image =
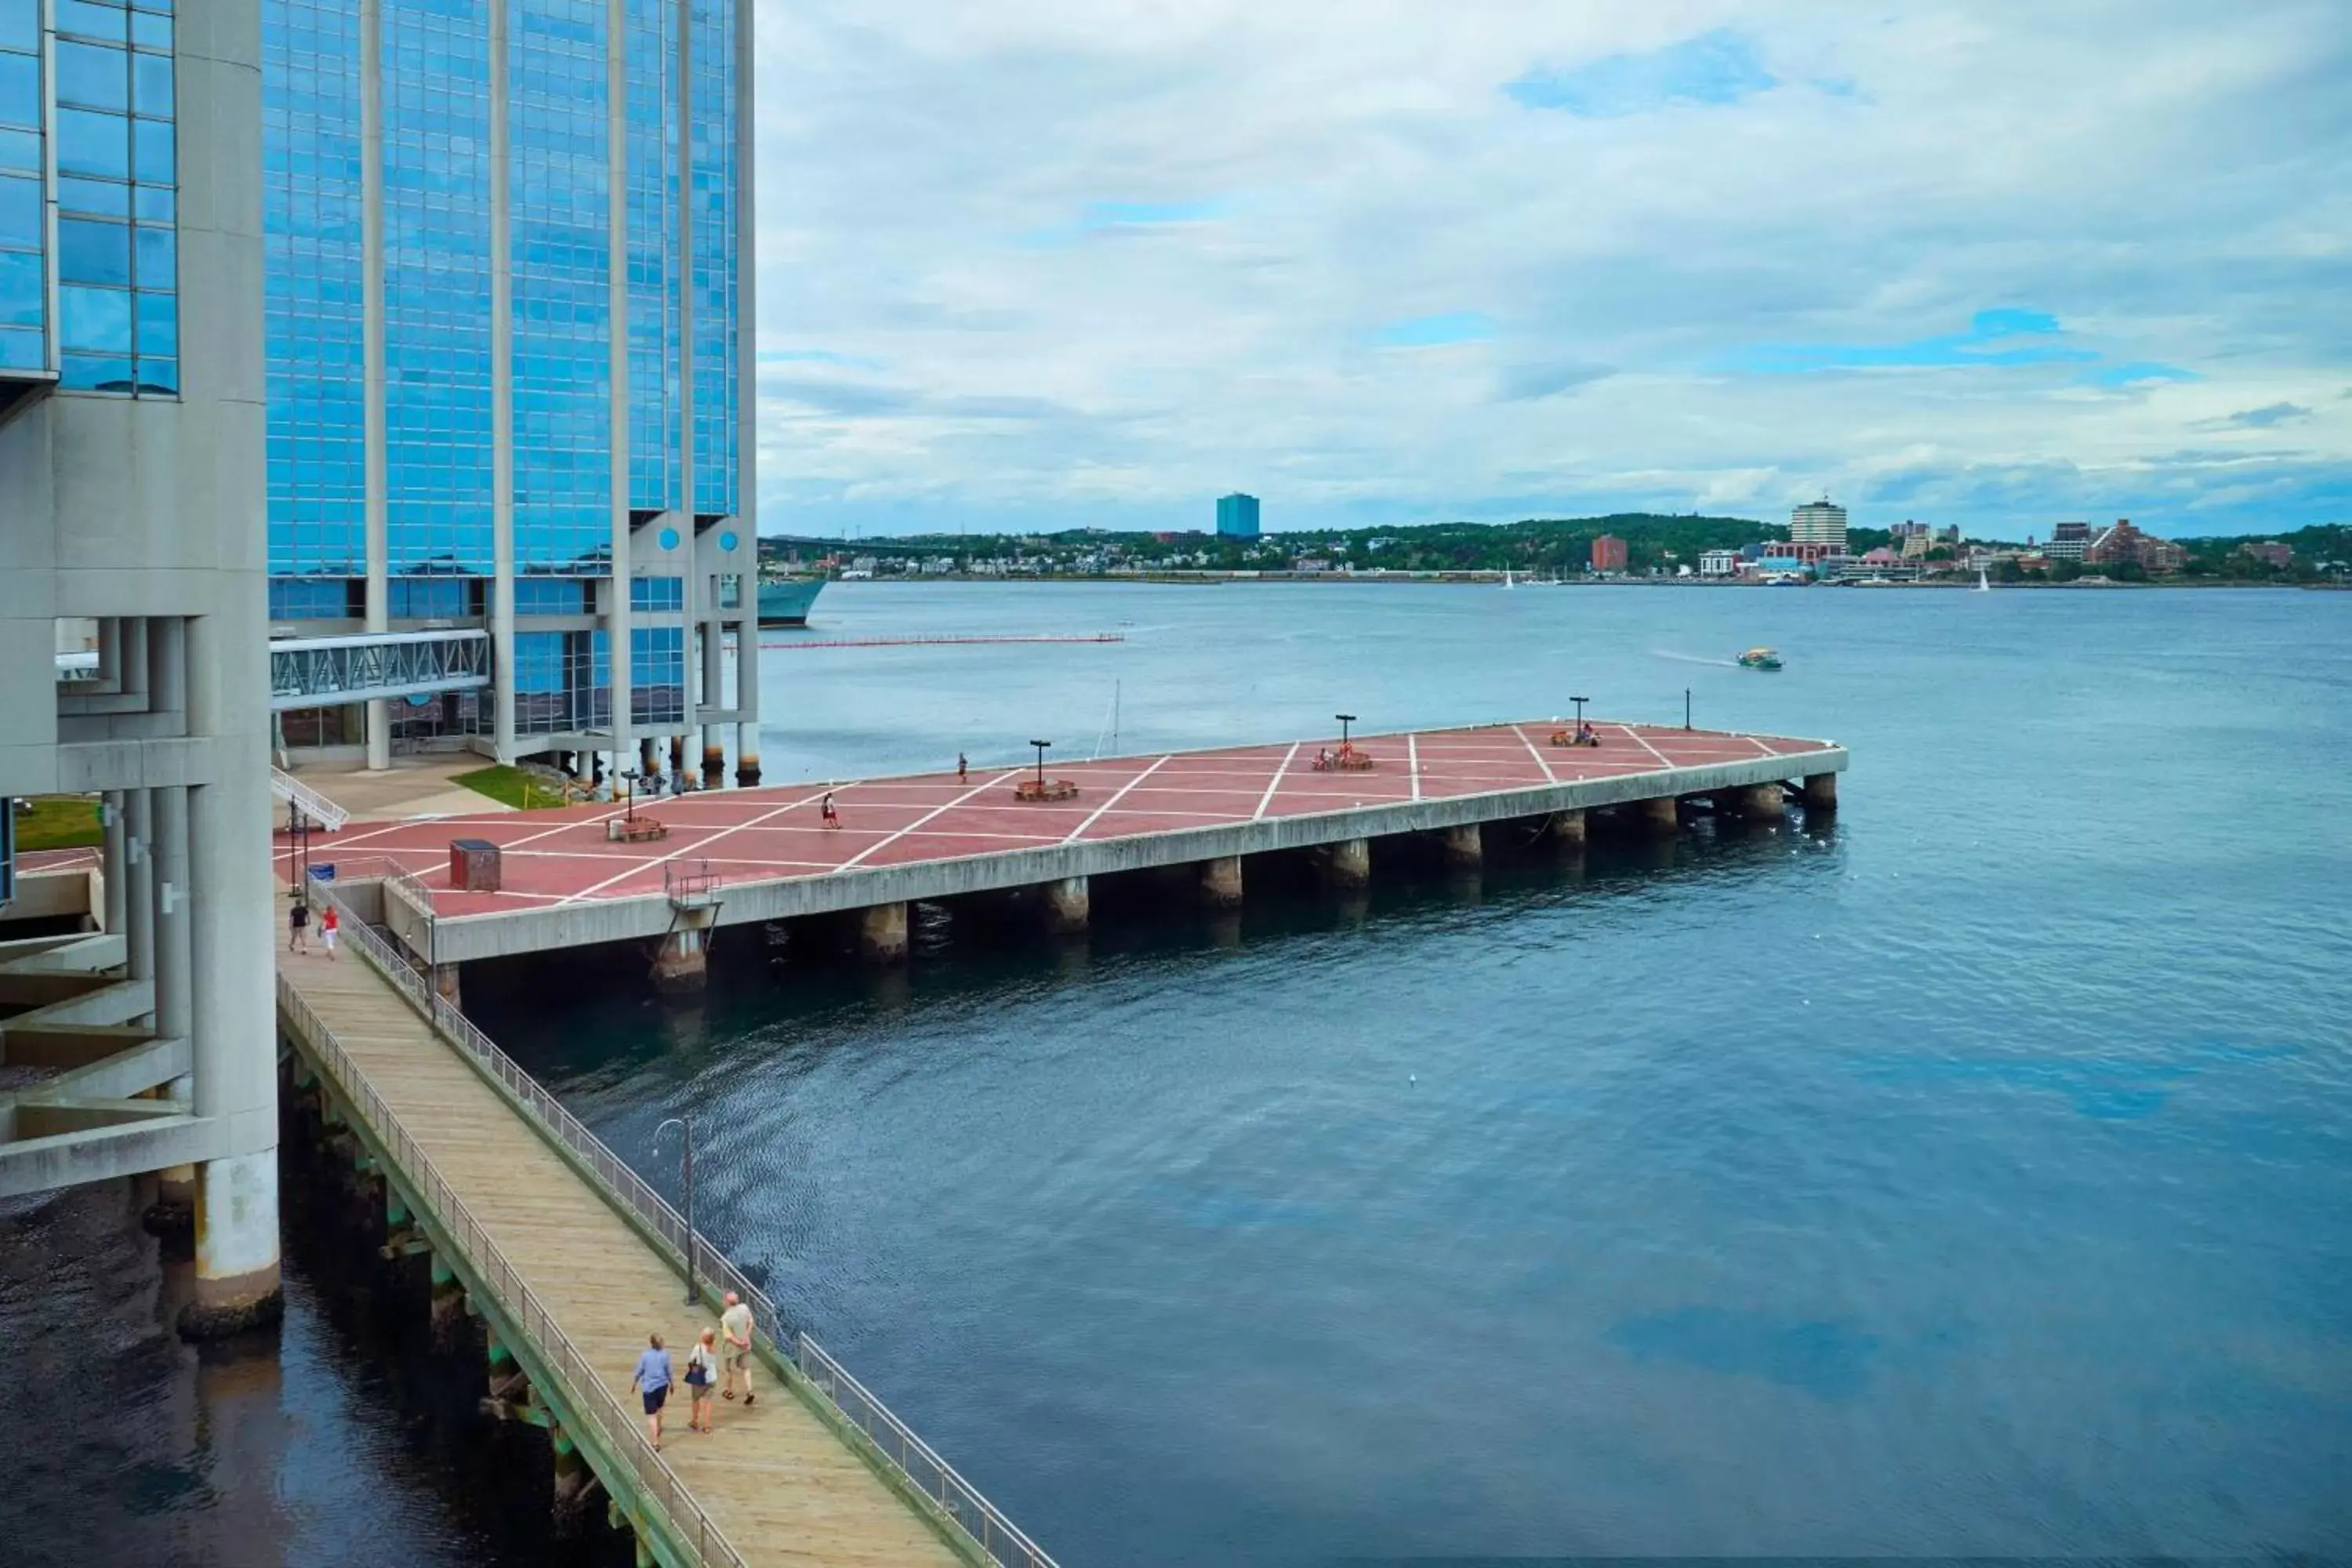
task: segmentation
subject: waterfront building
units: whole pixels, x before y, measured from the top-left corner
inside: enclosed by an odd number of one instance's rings
[[[0,1095],[0,1194],[160,1172],[159,1210],[194,1220],[196,1279],[182,1325],[193,1333],[253,1323],[279,1301],[271,876],[261,832],[268,809],[263,507],[262,214],[258,178],[259,0],[0,0],[0,813],[28,795],[95,794],[102,804],[103,844],[93,868],[0,868],[0,971],[22,982],[11,999],[47,998],[8,1020],[10,1082]],[[43,904],[78,889],[82,905],[26,930]]]
[[[1825,496],[1822,500],[1799,506],[1792,510],[1789,543],[1825,545],[1842,552],[1846,548],[1848,514],[1845,508],[1831,503]]]
[[[2119,520],[2087,545],[2083,557],[2085,565],[2137,564],[2152,576],[2179,572],[2186,563],[2186,551],[2177,544],[2144,533],[2126,520]]]
[[[1628,547],[1625,541],[1613,535],[1604,534],[1592,539],[1590,548],[1591,569],[1596,573],[1622,573],[1627,569]]]
[[[2239,553],[2256,559],[2273,568],[2284,569],[2290,567],[2294,562],[2293,548],[2279,541],[2242,543],[2239,548]]]
[[[1718,549],[1703,552],[1700,558],[1699,574],[1704,577],[1722,577],[1736,574],[1741,558],[1738,551]]]
[[[1257,539],[1260,535],[1260,503],[1258,498],[1237,492],[1219,498],[1216,504],[1216,533],[1222,538]]]
[[[503,760],[551,752],[658,764],[656,739],[680,756],[699,732],[706,779],[717,780],[726,724],[734,723],[739,781],[758,777],[751,237],[751,5],[739,0],[589,4],[584,0],[261,0],[269,605],[273,634],[289,637],[480,627],[490,640],[488,688],[285,714],[281,740],[293,755],[344,754],[384,766],[394,742],[467,746]]]

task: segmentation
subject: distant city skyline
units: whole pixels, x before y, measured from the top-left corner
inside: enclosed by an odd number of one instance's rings
[[[2127,515],[2180,535],[2277,530],[2352,515],[2352,339],[2339,324],[2344,216],[2321,200],[2352,154],[2352,37],[2333,5],[2099,0],[2038,10],[1937,1],[1865,16],[1801,4],[1391,6],[1349,16],[1302,4],[994,7],[813,0],[761,7],[761,526],[790,532],[1184,526],[1246,471],[1278,530],[1654,510],[1777,517],[1827,488],[1863,522],[1913,517],[1988,531],[2015,520]]]

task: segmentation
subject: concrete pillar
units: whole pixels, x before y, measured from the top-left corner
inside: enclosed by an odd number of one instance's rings
[[[431,973],[436,994],[452,1007],[462,1009],[462,964],[457,961],[434,965]]]
[[[1582,853],[1587,846],[1587,818],[1585,810],[1579,808],[1559,812],[1552,815],[1549,825],[1554,844],[1562,853]]]
[[[102,864],[104,906],[103,929],[111,936],[125,937],[128,921],[129,879],[126,855],[127,828],[125,819],[124,791],[106,791],[102,798],[103,828]]]
[[[859,913],[859,950],[862,957],[874,962],[893,963],[905,959],[908,950],[908,906],[903,901],[871,906]]]
[[[655,740],[651,737],[643,737],[638,741],[637,756],[637,770],[641,776],[641,783],[650,785],[659,775],[659,764]]]
[[[713,709],[724,708],[723,635],[719,622],[715,618],[707,623],[699,649],[704,705]],[[725,769],[723,725],[712,724],[704,728],[701,765],[705,788],[717,788],[724,783]],[[756,583],[751,591],[756,595]]]
[[[127,904],[127,963],[130,978],[151,981],[155,975],[155,919],[152,790],[142,788],[126,791],[128,826],[125,847],[129,883]]]
[[[663,937],[654,967],[656,987],[666,993],[689,993],[701,991],[707,984],[707,932],[693,925],[681,925]]]
[[[1769,822],[1780,820],[1784,816],[1786,807],[1782,786],[1777,783],[1746,787],[1727,792],[1732,816],[1746,821]],[[1718,797],[1719,810],[1726,797]]]
[[[1042,889],[1046,927],[1050,932],[1064,933],[1084,930],[1089,922],[1090,908],[1088,882],[1085,876],[1063,879],[1045,884]]]
[[[1444,856],[1448,865],[1455,867],[1475,867],[1482,863],[1483,856],[1483,838],[1480,826],[1475,823],[1449,827],[1444,830]]]
[[[684,734],[674,734],[669,738],[668,750],[668,760],[671,777],[674,779],[684,776],[687,750],[687,740]]]
[[[1636,824],[1641,831],[1656,837],[1672,837],[1679,831],[1680,823],[1676,798],[1671,795],[1652,798],[1635,803],[1632,808]]]
[[[761,780],[760,739],[759,644],[755,606],[740,625],[738,632],[737,707],[745,716],[736,726],[737,784],[745,787],[757,785]],[[756,584],[747,584],[747,589],[756,596]]]
[[[1199,886],[1201,900],[1204,906],[1213,909],[1239,907],[1244,902],[1243,858],[1234,856],[1211,859],[1199,863]]]
[[[1328,854],[1323,864],[1325,878],[1330,885],[1339,888],[1360,888],[1369,883],[1370,873],[1370,854],[1369,839],[1360,837],[1337,842],[1328,847]],[[1474,847],[1475,843],[1475,828],[1472,830]]]
[[[190,915],[189,792],[186,786],[169,786],[147,792],[149,830],[147,893],[152,901],[148,910],[149,954],[155,987],[155,1029],[161,1037],[193,1040],[195,1026],[193,977],[194,951]],[[170,1166],[160,1173],[157,1199],[142,1217],[145,1229],[162,1237],[185,1237],[196,1224],[198,1173],[193,1165]],[[185,1075],[167,1087],[168,1098],[184,1101],[194,1100],[192,1079]]]
[[[1808,812],[1834,812],[1837,807],[1837,776],[1834,773],[1806,775],[1803,781],[1803,802]]]

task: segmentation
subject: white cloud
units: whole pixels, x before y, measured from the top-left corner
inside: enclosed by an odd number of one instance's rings
[[[2352,49],[2336,0],[2211,5],[2128,0],[1854,8],[1692,0],[1295,3],[797,0],[760,14],[761,344],[769,360],[761,413],[763,529],[1199,524],[1215,495],[1240,486],[1265,497],[1268,525],[1697,505],[1771,513],[1824,486],[1859,510],[1988,522],[2110,510],[2184,533],[2352,511],[2352,314],[2340,308],[2352,264]],[[1747,354],[1760,346],[1910,344],[1937,340],[1990,310],[2047,312],[2098,363],[1863,365],[1759,374]],[[1605,115],[1530,105],[1570,89],[1507,90],[1528,80],[1609,85]],[[2267,427],[2231,418],[2284,403],[2316,412]],[[2226,465],[2179,455],[2235,439],[2247,456]],[[1689,86],[1691,60],[1736,79],[1721,92]]]

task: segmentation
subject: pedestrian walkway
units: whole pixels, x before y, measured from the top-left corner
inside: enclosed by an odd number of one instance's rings
[[[662,1332],[681,1371],[693,1337],[716,1317],[682,1304],[679,1273],[355,951],[336,959],[279,952],[279,972],[472,1215],[533,1296],[602,1376],[607,1392],[631,1412],[638,1408],[629,1378],[649,1330]],[[961,1562],[933,1527],[764,1366],[757,1406],[717,1401],[717,1433],[688,1433],[683,1389],[674,1392],[662,1458],[741,1560],[750,1564],[942,1565]]]

